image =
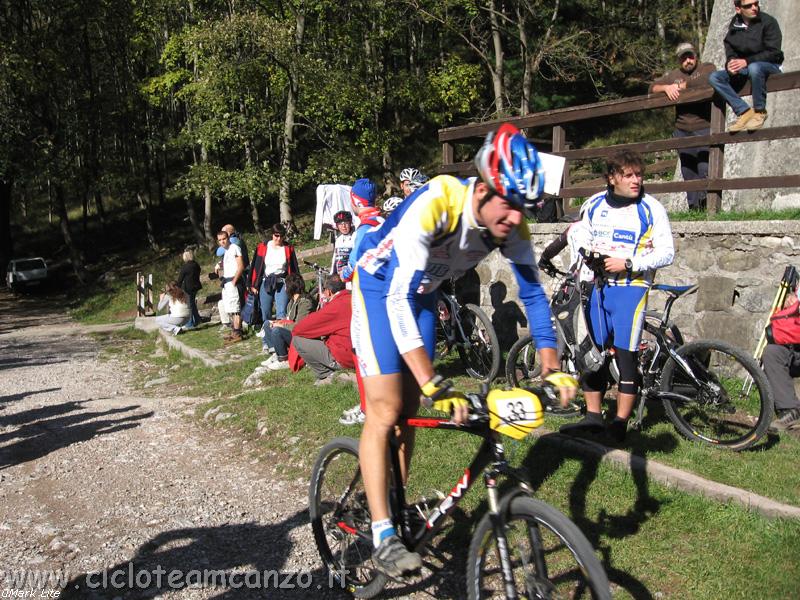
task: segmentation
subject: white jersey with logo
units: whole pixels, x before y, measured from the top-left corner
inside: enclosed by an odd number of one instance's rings
[[[670,223],[665,209],[655,198],[647,194],[625,206],[615,207],[608,203],[607,196],[608,192],[604,191],[594,195],[586,201],[581,210],[583,217],[570,232],[571,242],[576,248],[583,248],[615,258],[631,259],[633,271],[609,275],[608,285],[639,286],[649,287],[652,283],[656,269],[670,265],[674,258],[674,246]]]

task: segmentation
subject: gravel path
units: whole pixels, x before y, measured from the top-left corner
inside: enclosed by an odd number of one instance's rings
[[[66,320],[41,307],[43,299],[21,301],[0,292],[0,589],[3,597],[59,597],[57,582],[11,581],[10,576],[46,576],[52,570],[70,579],[60,598],[341,598],[342,592],[329,590],[307,523],[307,480],[281,481],[267,462],[247,451],[247,442],[203,427],[185,418],[199,400],[186,398],[145,398],[132,393],[125,384],[133,364],[98,359],[99,342],[75,329],[60,327],[48,335],[39,326],[48,319],[63,325]],[[203,569],[240,573],[231,585],[191,586],[169,584],[168,576],[179,577],[172,582],[196,583]],[[296,587],[274,589],[274,574],[266,589],[247,589],[246,570],[283,571],[279,584]],[[37,311],[37,318],[18,319],[20,312]]]
[[[17,298],[0,290],[0,598],[36,597],[129,599],[154,598],[204,599],[211,598],[348,598],[323,571],[307,518],[307,477],[288,481],[274,470],[272,460],[236,434],[204,426],[190,419],[200,399],[180,397],[143,397],[127,386],[137,365],[133,360],[99,359],[102,343],[87,333],[97,329],[71,323],[60,310],[62,298]],[[463,596],[464,549],[443,542],[428,559],[437,567],[408,585],[385,589],[381,598],[457,598]]]

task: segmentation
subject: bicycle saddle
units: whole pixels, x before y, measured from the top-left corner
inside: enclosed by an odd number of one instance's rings
[[[652,288],[653,290],[662,291],[676,298],[696,292],[698,288],[698,284],[688,285],[653,284]]]

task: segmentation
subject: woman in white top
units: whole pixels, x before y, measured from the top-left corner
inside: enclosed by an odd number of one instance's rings
[[[159,327],[176,335],[180,334],[183,326],[187,324],[191,316],[191,310],[188,303],[188,298],[186,294],[178,285],[176,281],[172,281],[167,284],[165,292],[161,294],[158,306],[158,310],[162,310],[169,305],[169,314],[161,315],[156,317],[156,323]]]
[[[293,247],[287,243],[285,228],[282,224],[278,223],[272,226],[272,239],[258,244],[251,268],[250,293],[259,293],[259,302],[262,318],[265,323],[272,318],[272,308],[275,304],[275,319],[282,319],[286,317],[286,309],[289,299],[285,286],[285,278],[287,274],[298,272],[297,259]]]

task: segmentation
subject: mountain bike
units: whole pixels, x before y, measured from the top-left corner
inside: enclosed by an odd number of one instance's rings
[[[496,332],[489,318],[482,309],[473,304],[460,305],[455,295],[440,289],[437,304],[437,314],[438,320],[436,354],[440,358],[448,354],[455,348],[466,371],[470,376],[482,382],[489,383],[497,376],[500,366],[500,347]]]
[[[393,521],[401,539],[409,549],[424,555],[429,543],[482,472],[488,499],[488,509],[479,522],[472,537],[467,557],[467,595],[470,600],[482,598],[611,598],[608,579],[589,542],[575,524],[559,511],[532,496],[532,489],[523,471],[510,467],[505,458],[501,434],[520,439],[543,422],[543,410],[537,395],[524,390],[491,390],[485,385],[481,393],[468,395],[471,403],[471,418],[462,426],[438,417],[405,418],[402,422],[411,427],[440,429],[476,435],[483,440],[470,465],[462,474],[449,494],[434,504],[427,500],[407,505],[400,469],[397,441],[393,437],[390,444],[390,507]],[[310,517],[315,540],[322,559],[331,576],[356,598],[371,598],[380,592],[390,580],[372,564],[371,521],[359,465],[358,440],[337,437],[322,448],[314,465],[309,490]],[[516,483],[510,491],[500,497],[500,476]],[[551,388],[535,389],[536,394],[554,394]]]
[[[644,418],[646,401],[661,401],[667,416],[678,432],[689,440],[707,443],[736,451],[744,450],[759,441],[766,432],[774,412],[772,392],[764,373],[746,352],[723,341],[708,339],[685,343],[679,329],[668,321],[674,301],[697,291],[697,285],[678,286],[658,284],[652,286],[652,290],[666,292],[667,298],[663,312],[647,311],[639,351],[640,390],[630,425],[634,429],[640,429]],[[536,376],[533,342],[520,340],[510,352],[506,367],[510,384],[525,386],[526,380]],[[567,355],[563,361],[566,371],[577,376],[571,357]],[[570,406],[570,416],[577,414],[578,407]],[[613,347],[608,349],[610,362],[614,360]]]

